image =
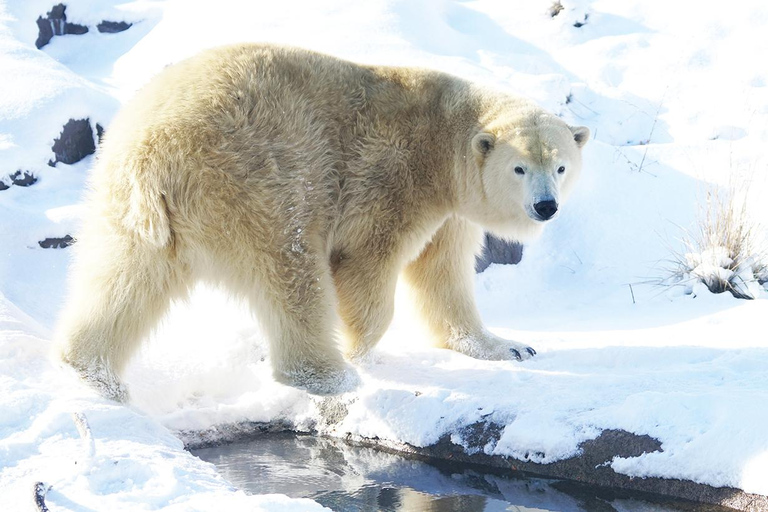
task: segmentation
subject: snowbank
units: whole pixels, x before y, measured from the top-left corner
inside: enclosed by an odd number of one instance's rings
[[[291,500],[281,495],[251,496],[232,488],[212,467],[184,450],[182,442],[153,419],[138,411],[103,399],[83,387],[76,377],[48,362],[48,334],[0,293],[0,462],[0,493],[5,510],[32,510],[35,483],[40,482],[48,489],[45,502],[51,510],[210,510],[215,509],[238,510],[291,511],[326,510],[310,500]],[[90,437],[79,434],[73,417],[75,413],[84,416],[90,429]]]
[[[122,33],[56,37],[41,51],[34,49],[34,19],[52,6],[37,0],[19,5],[0,1],[0,65],[13,79],[0,83],[0,176],[22,169],[36,172],[38,184],[0,191],[0,286],[8,316],[25,327],[2,326],[2,377],[4,486],[39,480],[55,484],[49,499],[116,500],[98,503],[130,503],[144,496],[154,506],[221,495],[241,501],[208,466],[192,460],[165,429],[189,431],[248,421],[282,422],[332,435],[369,437],[426,447],[447,434],[462,445],[461,428],[483,421],[501,425],[498,438],[481,450],[547,464],[579,454],[579,445],[609,428],[659,439],[662,451],[612,459],[610,466],[623,476],[676,478],[768,495],[768,408],[768,349],[764,322],[768,309],[764,290],[754,302],[709,293],[700,287],[668,289],[654,286],[684,230],[692,230],[708,188],[750,181],[749,210],[757,220],[768,218],[765,147],[768,142],[768,73],[743,57],[768,51],[763,33],[768,7],[754,0],[729,7],[727,12],[666,2],[561,1],[565,9],[552,18],[549,0],[514,5],[495,0],[468,3],[445,0],[252,3],[222,0],[213,8],[187,1],[121,3],[104,0],[70,0],[67,13],[70,20],[90,26],[104,18],[135,23]],[[539,242],[526,247],[520,266],[492,267],[476,278],[477,298],[486,323],[495,333],[534,345],[540,355],[525,363],[483,362],[423,346],[404,299],[394,326],[360,372],[363,384],[357,392],[330,402],[272,381],[266,344],[246,309],[213,290],[198,289],[190,305],[178,304],[128,372],[135,410],[97,400],[43,360],[48,330],[31,331],[32,319],[49,329],[61,304],[68,251],[40,249],[39,239],[72,233],[77,227],[77,205],[91,157],[73,165],[47,166],[51,144],[69,117],[107,123],[118,104],[165,66],[210,46],[238,41],[269,41],[298,45],[369,63],[424,65],[529,96],[573,123],[589,125],[595,137],[585,149],[585,170],[577,192]],[[96,437],[96,455],[85,475],[70,469],[84,452],[69,414],[84,411]],[[105,469],[116,460],[125,462],[126,472]]]

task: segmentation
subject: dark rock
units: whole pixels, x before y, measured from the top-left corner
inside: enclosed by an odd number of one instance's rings
[[[53,27],[53,23],[48,19],[44,19],[41,15],[36,21],[38,28],[38,37],[35,43],[36,47],[39,49],[49,43],[52,38],[54,34]]]
[[[584,16],[583,21],[576,21],[573,25],[574,27],[579,28],[580,28],[586,25],[589,18],[589,14],[585,12]]]
[[[41,16],[36,20],[38,27],[38,37],[35,43],[37,48],[39,49],[48,44],[54,35],[75,34],[83,34],[88,32],[88,27],[86,26],[67,22],[66,12],[66,6],[60,3],[54,6],[47,14],[46,19]]]
[[[464,443],[470,446],[469,450],[452,442],[450,433],[443,436],[436,444],[425,447],[417,447],[405,444],[396,447],[391,443],[384,444],[376,440],[347,438],[349,442],[428,459],[446,460],[569,480],[563,486],[584,484],[602,486],[610,494],[634,493],[652,499],[662,496],[693,502],[687,505],[691,511],[722,511],[724,507],[750,512],[768,509],[768,497],[747,493],[739,489],[726,487],[715,487],[686,480],[653,477],[635,478],[617,473],[609,466],[614,457],[632,457],[664,450],[658,440],[646,435],[638,435],[622,430],[605,430],[595,439],[582,443],[579,454],[571,458],[545,464],[508,457],[489,455],[483,451],[470,448],[486,441],[486,432],[495,430],[472,425],[469,430],[480,433],[477,440],[464,439]]]
[[[65,13],[66,7],[62,2],[52,7],[51,11],[47,13],[48,20],[61,20],[66,21],[66,15]],[[59,31],[60,32],[56,32],[56,35],[60,35],[63,33]]]
[[[96,126],[97,138],[98,144],[101,145],[103,136],[104,134],[104,129],[98,122],[94,125]]]
[[[28,171],[24,171],[18,170],[11,176],[12,182],[15,185],[25,187],[30,186],[37,182],[37,177],[33,174]]]
[[[133,23],[128,23],[123,21],[119,22],[109,21],[105,20],[100,23],[97,26],[98,31],[102,33],[116,33],[124,31],[131,27]]]
[[[484,247],[481,254],[476,259],[475,270],[479,273],[485,270],[491,263],[504,264],[516,264],[521,261],[523,252],[523,246],[515,242],[508,242],[495,237],[486,232]]]
[[[89,30],[87,26],[66,22],[64,28],[64,34],[70,34],[79,35],[87,33]]]
[[[47,238],[43,240],[38,242],[41,247],[47,249],[51,248],[55,249],[60,248],[66,248],[74,243],[74,239],[69,235],[65,235],[64,237],[58,238]]]
[[[499,439],[504,426],[493,422],[480,421],[470,425],[460,428],[457,433],[459,437],[467,447],[467,453],[476,453],[482,450],[488,445],[495,446]]]
[[[52,149],[55,155],[55,160],[49,162],[49,165],[54,166],[58,162],[69,164],[75,163],[81,160],[85,157],[95,152],[95,146],[93,134],[89,119],[84,119],[78,120],[70,119],[64,126],[59,138],[55,139]]]
[[[19,170],[9,176],[12,185],[15,185],[25,187],[30,186],[37,182],[37,177],[32,173],[28,171],[23,171]],[[10,185],[6,184],[4,181],[0,180],[0,191],[10,189]]]

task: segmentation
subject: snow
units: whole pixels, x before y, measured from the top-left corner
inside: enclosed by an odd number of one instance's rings
[[[125,407],[98,397],[80,384],[76,377],[53,365],[47,357],[49,345],[47,332],[0,294],[0,413],[0,486],[5,510],[31,510],[34,482],[41,481],[50,488],[45,501],[51,510],[211,510],[212,506],[229,510],[297,511],[326,510],[310,500],[292,500],[280,495],[249,496],[232,488],[216,471],[212,465],[203,462],[184,450],[182,442],[152,418],[130,407]],[[91,435],[81,437],[76,426],[75,414],[85,418]]]
[[[332,435],[357,435],[423,446],[452,433],[482,419],[504,425],[499,441],[482,448],[489,453],[549,462],[577,455],[579,444],[612,427],[660,439],[664,451],[611,461],[614,471],[636,477],[665,476],[768,495],[768,358],[766,290],[752,287],[756,301],[711,294],[703,287],[659,287],[667,260],[687,251],[680,238],[693,230],[707,191],[749,181],[748,210],[757,222],[768,218],[765,146],[768,141],[768,73],[753,61],[768,50],[768,6],[758,1],[738,2],[725,11],[679,2],[562,0],[564,11],[551,18],[550,0],[510,3],[500,1],[398,0],[259,3],[219,0],[214,8],[190,1],[69,0],[68,21],[93,26],[103,19],[135,23],[122,33],[56,36],[41,50],[35,50],[36,18],[51,9],[50,1],[0,2],[0,176],[27,169],[38,177],[39,183],[0,192],[0,493],[30,503],[34,481],[46,482],[51,509],[205,509],[211,504],[227,509],[308,510],[314,505],[275,496],[248,496],[231,488],[209,465],[186,453],[172,431],[202,429],[244,421],[284,421]],[[269,41],[302,46],[367,63],[428,66],[533,98],[568,121],[589,126],[594,136],[585,149],[585,169],[573,198],[539,241],[526,247],[520,266],[492,266],[476,279],[477,301],[487,326],[498,335],[531,344],[540,355],[524,363],[480,361],[425,346],[401,289],[395,323],[368,361],[358,367],[362,383],[358,391],[330,401],[273,382],[265,340],[245,307],[216,290],[199,287],[187,304],[177,304],[131,366],[127,378],[134,400],[126,408],[99,398],[47,358],[52,328],[62,303],[70,251],[39,248],[37,241],[75,232],[83,213],[78,204],[92,156],[72,165],[47,166],[53,142],[66,120],[87,118],[106,126],[121,102],[165,66],[208,47],[238,41]],[[93,436],[93,457],[76,429],[72,413],[85,414]],[[335,402],[349,411],[339,423],[326,423],[319,412]]]

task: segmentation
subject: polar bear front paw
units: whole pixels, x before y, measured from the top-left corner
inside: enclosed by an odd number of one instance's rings
[[[357,388],[360,382],[359,376],[353,367],[346,364],[340,368],[311,366],[305,366],[297,369],[279,372],[275,372],[275,379],[284,384],[305,390],[312,394],[319,395],[337,395],[352,391]]]
[[[503,339],[488,332],[484,332],[478,335],[469,335],[458,337],[449,341],[447,346],[451,349],[477,359],[490,360],[510,360],[523,361],[535,356],[537,352],[531,347],[524,344],[513,341]]]

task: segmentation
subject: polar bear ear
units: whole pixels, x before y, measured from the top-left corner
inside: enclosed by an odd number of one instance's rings
[[[588,127],[584,126],[569,126],[570,129],[573,135],[574,140],[579,148],[583,148],[588,141],[590,136],[590,131]]]
[[[478,159],[480,161],[484,160],[493,149],[495,144],[495,137],[493,134],[486,132],[480,132],[473,137],[472,142],[472,148],[475,155]]]

